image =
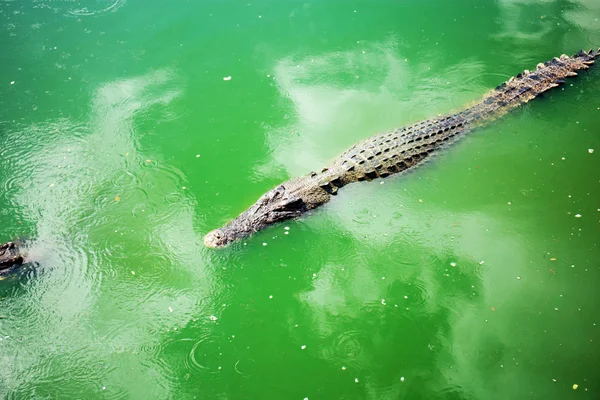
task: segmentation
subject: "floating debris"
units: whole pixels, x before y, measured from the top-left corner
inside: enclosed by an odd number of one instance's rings
[[[212,321],[217,321],[218,319],[216,316],[212,315],[208,318]]]
[[[301,348],[303,350],[305,350],[307,346],[306,345],[302,345]]]
[[[168,307],[169,312],[173,312],[173,308],[172,307]]]
[[[133,275],[135,275],[135,271],[132,270],[131,273]]]
[[[225,81],[229,81],[233,78],[231,76],[227,76],[222,79]]]
[[[573,384],[572,388],[574,389],[572,390],[576,390],[578,388],[578,384]]]
[[[591,154],[594,153],[594,149],[590,148],[589,150],[588,148],[588,152]]]
[[[360,381],[358,380],[360,379],[356,378],[354,379],[355,383],[358,383]]]
[[[452,262],[451,261],[450,266],[455,267],[457,266],[457,263],[456,262]]]
[[[405,380],[406,379],[402,376],[400,379],[401,382],[404,382]]]
[[[381,302],[382,305],[386,305],[386,300],[384,299],[382,299]]]
[[[346,370],[346,367],[344,366],[341,367],[342,370]]]
[[[273,299],[273,295],[269,295],[269,299]]]
[[[267,243],[265,242],[261,243],[264,245],[262,246],[267,246]]]
[[[200,154],[198,154],[197,153],[196,158],[199,158],[200,156]]]
[[[580,218],[583,216],[580,214],[576,214],[575,216],[576,218]]]

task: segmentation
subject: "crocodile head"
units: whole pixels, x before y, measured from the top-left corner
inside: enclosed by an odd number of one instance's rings
[[[0,245],[0,273],[5,272],[13,267],[17,266],[22,265],[24,261],[24,257],[20,247],[17,242],[9,242],[4,244]]]
[[[311,177],[296,178],[279,185],[262,196],[248,209],[226,225],[207,234],[204,239],[205,246],[212,248],[224,247],[234,241],[248,236],[274,223],[297,217],[309,210],[323,204],[329,200],[329,194],[313,182]]]

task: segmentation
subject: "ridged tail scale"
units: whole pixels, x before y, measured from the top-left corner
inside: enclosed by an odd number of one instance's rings
[[[534,71],[525,71],[503,83],[477,103],[461,112],[447,116],[424,121],[386,133],[374,136],[358,143],[341,155],[331,166],[311,175],[319,181],[319,185],[330,194],[336,194],[338,189],[352,182],[382,178],[408,169],[422,161],[430,154],[450,140],[470,130],[505,114],[512,109],[530,101],[542,93],[558,86],[564,82],[566,78],[577,76],[577,71],[589,68],[599,55],[600,50],[581,51],[570,57],[566,55],[538,64]]]

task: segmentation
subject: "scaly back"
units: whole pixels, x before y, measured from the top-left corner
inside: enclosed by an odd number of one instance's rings
[[[460,112],[443,117],[427,120],[386,133],[374,136],[358,143],[345,152],[330,166],[319,173],[311,174],[322,188],[330,194],[336,194],[338,189],[347,184],[358,181],[369,180],[403,171],[420,163],[430,154],[450,140],[472,129],[502,116],[511,110],[533,99],[540,94],[563,83],[565,78],[576,76],[578,70],[587,69],[599,55],[598,51],[591,50],[587,52],[581,51],[571,57],[565,55],[537,65],[536,71],[527,70],[510,79],[483,97],[482,100]]]

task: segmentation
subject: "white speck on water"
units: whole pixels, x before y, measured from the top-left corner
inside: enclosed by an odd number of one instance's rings
[[[286,230],[288,230],[291,229],[287,226],[283,228]]]
[[[384,276],[380,279],[385,280],[385,277]]]
[[[406,295],[405,294],[404,299],[408,299],[408,296]]]
[[[506,204],[511,205],[511,202],[510,201]]]
[[[264,245],[262,246],[267,246],[267,243],[265,242],[261,243]]]
[[[307,346],[306,345],[302,345],[301,348],[302,350],[306,349]]]
[[[273,295],[269,295],[269,299],[273,299]]]
[[[15,82],[16,81],[11,81],[10,83],[12,86]]]
[[[381,181],[380,184],[382,185],[386,182],[383,181]]]
[[[287,235],[290,233],[287,231],[285,231],[284,234]]]
[[[198,154],[197,153],[196,158],[199,158],[200,156],[200,154]]]
[[[482,260],[478,263],[481,265],[485,264],[484,263],[484,261]]]
[[[554,310],[557,311],[558,311],[558,308],[555,307]]]
[[[583,215],[579,214],[576,214],[575,217],[577,218],[579,218]]]
[[[308,399],[310,398],[306,397],[302,400],[310,400]]]
[[[259,14],[258,18],[262,18],[261,14],[260,16]]]
[[[590,148],[589,150],[588,148],[588,151],[591,155],[594,151],[594,149]]]
[[[346,370],[346,367],[344,366],[341,367],[342,370]]]
[[[360,381],[358,380],[360,379],[356,378],[354,379],[355,383],[358,383]]]
[[[563,157],[562,156],[562,160],[565,160],[567,158]]]
[[[169,306],[168,308],[169,312],[173,312],[173,308]]]
[[[233,78],[231,76],[227,76],[222,79],[225,81],[229,81]]]
[[[456,267],[457,263],[456,265],[456,262],[452,262],[449,264],[453,267]]]
[[[400,379],[401,382],[404,382],[405,380],[406,379],[402,376]]]
[[[132,275],[135,275],[135,271],[131,270],[133,271],[131,271]]]
[[[386,303],[385,299],[382,299],[381,302],[382,305],[386,305]]]
[[[216,316],[212,315],[208,318],[213,321],[219,320],[218,319]]]
[[[316,277],[318,275],[315,273],[313,273],[313,277]]]
[[[106,386],[104,386],[103,385],[102,390],[106,390]]]
[[[522,278],[519,276],[517,276],[517,280],[520,280]]]

